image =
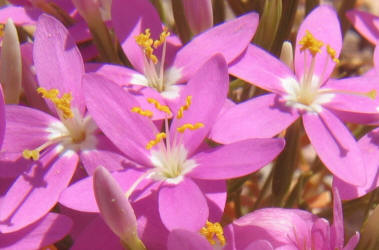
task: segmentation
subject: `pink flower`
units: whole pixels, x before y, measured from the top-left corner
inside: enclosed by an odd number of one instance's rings
[[[258,24],[258,14],[250,13],[210,29],[193,38],[188,44],[182,46],[176,37],[170,37],[168,31],[163,29],[158,13],[150,2],[146,0],[113,0],[112,5],[112,22],[117,36],[127,57],[134,69],[117,66],[105,65],[96,71],[120,85],[127,85],[131,84],[150,87],[161,93],[164,98],[175,99],[179,98],[180,83],[186,82],[199,68],[203,63],[216,53],[221,53],[229,63],[241,54],[251,40]],[[116,71],[116,75],[109,74]]]
[[[245,54],[230,67],[229,71],[234,75],[273,93],[260,96],[232,108],[222,115],[213,128],[211,138],[222,143],[229,143],[248,138],[261,138],[274,136],[286,128],[301,116],[305,130],[313,146],[323,162],[335,176],[354,185],[364,185],[366,181],[366,175],[363,166],[362,157],[354,137],[334,113],[335,109],[347,115],[359,113],[370,116],[376,115],[378,103],[373,101],[376,91],[377,77],[363,77],[338,80],[328,79],[338,59],[342,44],[341,34],[337,15],[331,7],[322,5],[311,12],[305,19],[299,29],[296,41],[294,72],[277,59],[261,49],[253,45],[249,46]],[[229,128],[229,123],[239,120],[239,126]],[[320,25],[320,20],[321,20],[329,25]]]
[[[252,139],[212,149],[203,150],[201,146],[212,125],[225,102],[228,89],[228,79],[227,68],[224,58],[220,55],[215,55],[203,65],[189,81],[184,89],[180,101],[182,105],[178,110],[171,110],[151,99],[151,110],[142,110],[132,96],[117,85],[101,77],[94,75],[84,77],[84,87],[86,91],[87,107],[97,123],[102,130],[124,154],[137,163],[139,167],[134,170],[129,170],[124,173],[124,181],[130,182],[134,179],[134,184],[130,184],[127,193],[134,202],[157,194],[159,214],[160,218],[167,229],[182,228],[193,230],[198,230],[203,226],[209,214],[208,200],[204,193],[220,193],[221,198],[215,202],[211,202],[212,206],[216,206],[218,210],[222,210],[225,202],[225,190],[220,192],[217,181],[242,176],[257,170],[271,161],[284,148],[284,141],[280,139]],[[150,118],[156,112],[163,112],[167,114],[163,131],[156,127]],[[66,191],[62,196],[65,206],[70,206],[70,201],[75,202]],[[168,117],[173,117],[169,127]],[[140,174],[132,173],[140,170]],[[217,216],[221,216],[221,212],[217,212]]]

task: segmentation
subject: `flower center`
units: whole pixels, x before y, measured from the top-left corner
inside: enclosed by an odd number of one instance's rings
[[[25,149],[22,154],[24,158],[29,159],[38,160],[42,151],[52,145],[58,144],[58,143],[66,149],[79,150],[93,147],[96,143],[96,139],[94,136],[94,132],[98,128],[90,116],[87,116],[83,118],[78,109],[71,107],[71,103],[72,97],[70,93],[66,93],[59,97],[59,90],[55,89],[47,90],[43,88],[38,88],[37,92],[41,94],[45,98],[49,99],[55,106],[59,118],[62,122],[52,123],[46,130],[51,133],[46,142],[34,149]]]
[[[170,136],[169,120],[172,116],[172,112],[168,106],[160,104],[156,99],[148,98],[147,101],[152,104],[153,104],[156,109],[166,114],[164,130],[166,132],[158,132],[146,145],[146,149],[150,150],[151,154],[150,158],[154,168],[149,177],[158,180],[163,180],[172,183],[179,183],[184,175],[192,170],[197,165],[195,161],[191,159],[188,159],[188,153],[182,142],[183,134],[184,132],[189,130],[191,131],[199,129],[205,125],[199,122],[194,124],[186,123],[176,129],[176,133],[172,136]],[[191,104],[192,96],[187,96],[185,105],[181,106],[176,116],[177,119],[181,119],[184,115],[185,110],[188,110]],[[153,112],[149,110],[143,110],[139,107],[133,107],[131,111],[152,119]]]
[[[335,63],[339,63],[336,52],[330,45],[326,45],[326,51],[329,56],[325,61],[321,76],[314,74],[317,54],[321,52],[321,49],[325,43],[317,39],[307,30],[305,36],[298,42],[301,46],[300,51],[304,53],[304,63],[308,62],[307,57],[311,55],[311,59],[309,65],[305,65],[304,73],[299,83],[296,79],[292,78],[283,79],[283,86],[287,93],[287,94],[284,98],[288,106],[292,106],[299,109],[318,113],[322,111],[322,104],[329,102],[334,98],[335,94],[344,94],[364,96],[372,99],[376,99],[376,91],[372,90],[367,92],[357,92],[345,90],[336,90],[324,88],[321,88],[322,83],[329,61],[329,57]],[[307,50],[310,53],[306,53]]]
[[[223,246],[227,243],[226,242],[224,235],[222,226],[218,223],[212,223],[208,221],[207,221],[205,226],[200,230],[200,234],[204,236],[212,245],[216,245],[216,238],[222,247]]]

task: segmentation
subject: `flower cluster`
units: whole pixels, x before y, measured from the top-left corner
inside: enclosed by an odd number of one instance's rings
[[[0,87],[0,249],[230,249],[287,249],[316,250],[355,249],[360,241],[359,225],[345,231],[341,198],[364,211],[357,215],[362,221],[377,213],[373,205],[379,200],[374,190],[379,186],[379,152],[378,128],[368,132],[367,127],[379,124],[379,49],[375,49],[373,69],[362,75],[348,75],[343,69],[343,38],[338,13],[331,5],[322,4],[309,11],[293,33],[294,41],[283,41],[291,38],[291,27],[295,19],[295,8],[290,9],[284,1],[265,1],[264,8],[254,9],[250,1],[230,0],[227,8],[209,0],[173,0],[168,10],[166,1],[130,0],[80,0],[64,1],[32,0],[14,1],[0,9],[1,30]],[[379,27],[373,28],[369,21],[377,18],[364,12],[352,10],[346,14],[357,30],[372,43],[377,43]],[[220,13],[235,13],[226,20],[220,18]]]

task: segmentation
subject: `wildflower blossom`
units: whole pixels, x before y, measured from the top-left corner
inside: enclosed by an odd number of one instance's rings
[[[312,11],[301,24],[296,41],[294,73],[286,66],[278,60],[254,45],[249,46],[245,54],[228,69],[232,74],[258,86],[274,93],[263,95],[236,106],[227,111],[218,121],[213,128],[211,138],[222,143],[229,143],[248,138],[273,136],[286,128],[301,116],[305,130],[313,146],[324,163],[334,175],[354,185],[365,185],[366,179],[361,154],[355,141],[350,132],[333,112],[337,110],[349,113],[361,113],[369,115],[376,115],[377,102],[372,100],[376,97],[376,78],[356,78],[336,80],[329,80],[329,76],[338,60],[338,56],[342,45],[338,19],[334,10],[324,4]],[[239,120],[239,126],[227,128],[231,121]],[[325,20],[329,25],[319,25],[320,20]]]

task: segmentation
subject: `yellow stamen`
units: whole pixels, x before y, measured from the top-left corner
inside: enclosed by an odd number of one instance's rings
[[[35,161],[39,159],[40,155],[39,151],[35,149],[36,150],[32,150],[26,149],[22,152],[22,156],[26,159],[31,159],[35,160]]]
[[[155,40],[155,41],[149,36],[151,36],[150,29],[146,29],[144,34],[142,33],[136,36],[135,39],[137,43],[143,50],[146,57],[150,59],[154,64],[157,64],[158,60],[156,56],[152,53],[154,52],[153,46],[155,49],[162,45],[165,41],[167,36],[171,35],[170,34],[165,27],[163,31],[160,35],[160,36],[159,40]]]
[[[153,112],[149,110],[144,110],[139,107],[133,107],[131,110],[131,111],[139,114],[143,116],[145,116],[149,118],[151,118],[153,116]]]
[[[339,63],[339,60],[336,56],[337,53],[336,52],[330,45],[327,45],[326,48],[327,48],[327,52],[335,63]]]
[[[182,133],[186,130],[188,129],[193,130],[200,129],[198,128],[204,127],[204,124],[199,122],[194,124],[187,123],[183,125],[182,126],[177,128],[177,130],[178,132]]]
[[[172,113],[169,107],[165,105],[160,104],[159,101],[153,98],[147,98],[148,103],[156,105],[155,106],[155,108],[161,111],[167,113],[170,117],[172,114]]]
[[[166,134],[163,132],[157,134],[155,139],[148,142],[147,146],[146,144],[146,149],[150,150],[151,148],[160,142],[165,138],[166,138]]]
[[[135,39],[138,45],[144,50],[144,53],[155,65],[158,61],[157,57],[153,54],[154,48],[153,50],[152,46],[154,42],[153,39],[150,38],[151,32],[150,34],[150,29],[146,29],[145,32],[146,33],[142,33],[136,36]]]
[[[305,35],[304,36],[299,42],[300,46],[301,44],[302,46],[300,49],[300,51],[304,51],[304,50],[308,49],[310,53],[314,56],[318,53],[321,52],[321,48],[324,44],[322,41],[318,40],[307,30]]]
[[[212,223],[208,221],[207,220],[205,227],[201,228],[200,233],[201,234],[211,243],[209,244],[215,245],[216,243],[215,239],[213,238],[216,236],[222,246],[223,246],[227,243],[226,242],[224,235],[222,226],[218,223]]]
[[[41,97],[43,97],[52,101],[55,105],[55,107],[63,113],[63,117],[64,119],[73,118],[73,113],[71,109],[71,105],[72,97],[70,93],[66,93],[61,96],[63,97],[58,98],[59,93],[59,89],[53,89],[47,90],[41,87],[37,89],[37,92],[43,96]]]
[[[163,31],[160,35],[160,36],[159,40],[155,40],[153,44],[154,48],[157,48],[163,44],[168,36],[170,35],[170,31],[169,33],[168,30],[165,26],[163,29]]]
[[[186,104],[182,106],[181,107],[178,111],[177,114],[177,118],[179,118],[179,119],[183,117],[183,114],[184,110],[187,110],[191,104],[192,96],[187,96],[186,100]]]

